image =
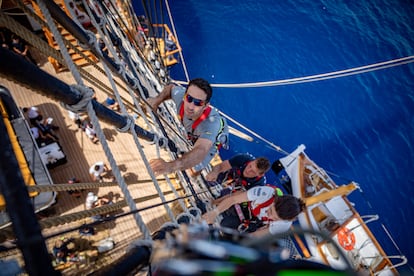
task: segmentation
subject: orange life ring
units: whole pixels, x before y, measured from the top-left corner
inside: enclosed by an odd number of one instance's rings
[[[354,249],[355,243],[356,241],[354,233],[349,231],[345,226],[338,231],[337,237],[338,241],[342,248],[343,248],[348,251]]]

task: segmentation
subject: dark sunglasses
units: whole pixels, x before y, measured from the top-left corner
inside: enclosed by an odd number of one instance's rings
[[[184,97],[188,103],[189,103],[193,102],[195,106],[201,106],[205,105],[206,101],[204,100],[202,100],[194,98],[187,93],[186,93]]]

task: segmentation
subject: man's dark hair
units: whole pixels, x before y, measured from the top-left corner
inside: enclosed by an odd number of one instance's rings
[[[291,220],[297,217],[305,208],[305,203],[300,199],[296,197],[291,195],[287,195],[279,196],[276,195],[274,205],[275,203],[275,207],[278,217],[284,220]]]
[[[192,85],[196,86],[205,92],[207,96],[206,98],[206,102],[209,102],[212,96],[212,88],[208,82],[208,81],[205,80],[201,78],[198,78],[191,80],[188,85],[189,88]]]
[[[267,158],[263,157],[260,157],[255,160],[257,160],[256,165],[258,170],[259,169],[262,173],[266,173],[270,168],[270,162]]]

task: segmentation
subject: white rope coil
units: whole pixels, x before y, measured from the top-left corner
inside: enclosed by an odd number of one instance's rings
[[[62,103],[61,104],[64,108],[73,112],[77,113],[86,112],[88,103],[91,101],[94,95],[94,91],[90,88],[85,86],[74,84],[76,85],[70,85],[70,89],[74,92],[78,92],[82,95],[82,99],[77,103],[72,105],[69,105]]]
[[[127,122],[125,126],[121,128],[117,128],[116,127],[117,131],[122,132],[127,132],[131,130],[131,129],[133,130],[135,124],[134,122],[134,118],[131,116],[127,116]]]

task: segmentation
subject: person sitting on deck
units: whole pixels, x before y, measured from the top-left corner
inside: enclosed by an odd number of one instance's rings
[[[82,128],[82,123],[81,116],[77,113],[72,111],[68,111],[68,115],[71,120],[76,124],[78,128]]]
[[[89,192],[86,198],[85,205],[86,210],[88,210],[105,205],[111,203],[108,198],[104,197],[99,197],[92,192]],[[95,215],[91,217],[94,221],[102,219],[102,215]]]
[[[212,108],[209,104],[212,94],[212,89],[209,83],[205,79],[198,78],[190,81],[187,88],[177,86],[170,84],[164,87],[163,91],[156,97],[147,99],[148,103],[155,112],[159,105],[166,100],[171,99],[175,102],[177,109],[177,113],[187,133],[187,138],[189,142],[193,144],[193,149],[177,159],[169,162],[162,159],[153,159],[149,161],[152,169],[156,175],[166,174],[180,170],[185,170],[191,168],[197,173],[207,166],[222,146],[226,148],[228,145],[228,128],[226,120],[221,116],[217,110]]]
[[[218,204],[216,209],[206,213],[202,217],[211,225],[220,213],[224,216],[220,226],[239,230],[241,232],[253,233],[257,237],[268,233],[275,234],[288,231],[293,221],[305,209],[305,204],[302,200],[291,195],[279,195],[274,187],[266,186],[258,186],[244,192],[238,192],[228,196]],[[247,202],[249,204],[240,204]]]
[[[213,167],[211,172],[206,175],[206,180],[208,181],[208,185],[213,186],[226,183],[228,188],[221,190],[220,197],[239,190],[247,190],[256,186],[263,186],[266,181],[265,173],[270,169],[270,163],[268,159],[264,157],[254,158],[251,154],[246,153],[242,154],[238,154],[230,158]]]
[[[32,125],[38,127],[40,123],[41,124],[53,130],[57,130],[60,128],[59,127],[53,124],[52,125],[53,118],[49,117],[48,118],[44,118],[41,112],[38,107],[34,106],[31,107],[25,107],[22,109],[25,114],[27,114],[27,116],[29,120]]]
[[[97,37],[98,39],[98,45],[102,53],[106,55],[107,56],[109,52],[107,47],[104,41],[101,37]]]
[[[110,203],[110,202],[107,198],[103,197],[99,197],[94,194],[93,192],[89,192],[86,199],[85,204],[85,206],[87,210],[102,206]]]
[[[95,131],[92,124],[89,121],[86,125],[84,130],[87,137],[95,144],[99,142],[99,140]]]
[[[11,48],[13,51],[14,52],[27,60],[36,65],[37,64],[36,62],[31,55],[29,50],[29,46],[24,42],[20,39],[20,37],[14,34],[12,35]]]
[[[56,263],[62,263],[67,261],[67,258],[69,254],[69,250],[67,246],[67,245],[69,242],[70,241],[64,238],[63,238],[56,240],[56,241],[53,247],[53,255],[56,259]]]
[[[54,136],[53,136],[49,133],[44,133],[37,127],[33,127],[30,129],[34,139],[35,139],[38,146],[40,147],[51,143],[55,141],[57,141]]]
[[[108,96],[104,103],[104,105],[105,105],[109,108],[115,111],[119,111],[119,105],[115,100],[115,99],[110,96]]]
[[[57,126],[52,124],[53,119],[51,118],[44,119],[43,116],[39,110],[36,106],[31,106],[33,107],[23,107],[23,112],[28,115],[27,116],[32,126],[35,127],[40,130],[41,133],[46,137],[53,137],[53,140],[59,140],[59,139],[53,130],[57,130],[60,128]],[[38,133],[34,133],[35,136]]]
[[[80,198],[82,194],[81,190],[69,190],[68,193],[69,194],[72,196],[76,198]],[[75,177],[73,177],[68,180],[68,184],[72,184],[79,183],[81,182]]]
[[[97,162],[90,167],[89,172],[92,177],[93,181],[95,181],[99,180],[99,182],[102,182],[103,180],[102,174],[109,171],[109,169],[106,164],[102,161],[98,161],[100,162]]]
[[[31,124],[34,125],[39,121],[43,119],[43,118],[40,113],[39,109],[35,106],[31,106],[33,107],[25,107],[23,108],[23,112],[27,114],[27,118],[28,117]]]

